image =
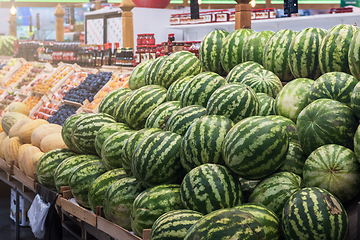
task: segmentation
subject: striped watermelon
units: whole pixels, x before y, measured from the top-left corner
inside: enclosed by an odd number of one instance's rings
[[[199,56],[200,60],[203,65],[205,71],[208,71],[215,72],[221,75],[225,75],[225,73],[220,61],[221,54],[223,41],[229,34],[227,31],[223,30],[216,30],[207,34],[203,39],[200,46],[199,52]]]
[[[355,26],[347,25],[343,24],[339,24],[330,29],[326,35],[323,39],[320,46],[319,53],[319,62],[320,68],[322,73],[335,72],[339,72],[350,73],[348,58],[348,54],[350,46],[351,41],[354,34],[358,28]]]
[[[249,74],[245,76],[241,82],[242,83],[250,87],[257,93],[265,93],[274,98],[275,98],[277,94],[281,91],[282,87],[282,84],[279,78],[273,73],[267,70],[263,69],[260,70]]]
[[[73,124],[71,138],[73,144],[80,150],[82,154],[96,154],[95,143],[96,134],[100,129],[103,126],[110,123],[116,123],[113,117],[107,114],[101,113],[96,114],[86,114],[81,117]]]
[[[257,97],[259,101],[259,111],[258,115],[260,116],[264,116],[275,115],[275,109],[274,111],[275,105],[275,99],[264,93],[256,93]]]
[[[225,80],[226,80],[227,83],[239,82],[240,83],[245,76],[249,74],[261,70],[259,69],[263,69],[263,66],[257,63],[252,61],[248,61],[248,62],[241,63],[237,65],[230,71]]]
[[[199,105],[205,107],[211,95],[214,91],[220,87],[225,84],[225,80],[221,76],[216,73],[210,72],[203,72],[205,73],[198,74],[187,83],[181,95],[180,102],[182,108],[187,106],[194,105]]]
[[[146,138],[152,134],[156,132],[160,132],[161,130],[157,128],[151,128],[147,129],[143,129],[138,131],[131,135],[125,143],[123,147],[121,160],[123,169],[125,170],[128,175],[132,175],[131,170],[132,157],[138,145]]]
[[[360,158],[360,125],[359,125],[355,133],[354,138],[354,152],[357,158]]]
[[[126,103],[132,94],[134,92],[129,92],[124,96],[119,99],[115,106],[114,111],[112,115],[116,120],[117,122],[122,123],[127,123],[125,118],[125,114],[124,110]]]
[[[187,77],[180,79],[176,80],[173,84],[171,84],[167,92],[166,102],[167,101],[180,101],[181,95],[182,92],[186,85],[193,77],[194,76],[187,76]]]
[[[301,177],[293,173],[287,172],[279,172],[271,175],[260,182],[255,188],[249,198],[249,202],[263,205],[274,212],[278,217],[281,217],[282,211],[285,204],[291,195],[299,190],[303,187],[303,182]]]
[[[291,72],[295,78],[302,78],[317,79],[321,74],[319,63],[319,56],[318,54],[321,43],[326,34],[326,30],[318,28],[306,28],[298,33],[293,39],[289,48],[288,62]]]
[[[285,205],[283,212],[283,218],[282,222],[283,230],[286,239],[322,239],[345,240],[347,236],[349,227],[347,214],[341,202],[329,192],[320,188],[313,187],[309,188],[305,188],[297,192],[291,196]]]
[[[125,171],[121,168],[117,168],[119,169],[114,169],[104,173],[94,180],[91,184],[89,188],[88,197],[89,204],[93,212],[96,213],[96,207],[99,206],[103,206],[103,205],[105,194],[108,188],[116,181],[127,176]]]
[[[223,41],[220,58],[223,69],[228,73],[234,68],[237,64],[242,63],[242,59],[243,51],[242,52],[244,41],[247,36],[254,34],[254,31],[250,29],[238,29],[228,35]]]
[[[203,165],[196,167],[186,174],[181,184],[181,200],[184,206],[189,209],[200,212],[203,214],[207,214],[215,210],[225,208],[230,208],[238,205],[242,203],[242,194],[241,187],[239,182],[226,167],[216,164],[203,164]]]
[[[96,135],[95,140],[95,148],[98,155],[101,156],[101,152],[102,146],[106,139],[111,135],[115,133],[125,131],[130,129],[128,126],[128,125],[121,123],[109,123],[111,124],[107,124],[100,128]]]
[[[160,131],[162,132],[157,132],[144,139],[137,147],[132,158],[131,170],[135,178],[147,186],[153,186],[163,184],[177,183],[184,177],[184,171],[180,161],[180,152],[182,137],[178,134],[167,131],[166,132]]]
[[[296,36],[296,32],[288,29],[284,29],[277,32],[270,38],[265,47],[264,51],[263,62],[264,68],[276,74],[280,79],[282,81],[288,82],[294,78],[290,70],[288,61],[289,53],[289,48],[292,41]]]
[[[334,144],[329,144],[318,148],[309,155],[304,165],[304,182],[306,187],[319,187],[327,190],[338,198],[343,203],[353,199],[356,195],[360,193],[360,165],[353,151],[345,147]]]
[[[289,148],[287,153],[286,158],[283,164],[278,170],[280,172],[291,172],[296,174],[302,177],[303,175],[303,169],[306,158],[300,145],[300,144],[293,142],[289,142]]]
[[[73,115],[72,115],[66,119],[64,123],[63,124],[61,134],[62,134],[62,138],[64,142],[70,150],[74,151],[72,152],[80,153],[80,150],[72,143],[71,138],[72,128],[77,119],[86,114],[87,113],[81,113]]]
[[[225,164],[222,155],[222,145],[226,135],[233,125],[232,121],[226,117],[222,116],[204,116],[192,124],[187,131],[182,140],[181,149],[181,163],[185,170],[189,171],[194,168],[203,164],[208,163]]]
[[[237,208],[231,208],[229,209],[221,209],[213,212],[207,215],[201,219],[190,228],[184,238],[184,240],[221,240],[234,239],[261,240],[266,238],[266,234],[264,228],[254,215],[251,214],[246,211],[241,210]]]
[[[243,51],[242,58],[242,62],[253,61],[263,65],[263,55],[265,46],[267,42],[274,33],[274,32],[270,31],[266,30],[268,31],[261,31],[246,37],[243,44],[243,48],[242,53]]]
[[[155,222],[152,227],[150,235],[150,240],[183,240],[189,228],[204,216],[200,213],[195,211],[189,210],[175,210],[164,214],[159,217]]]
[[[152,59],[142,62],[134,68],[129,78],[129,87],[131,90],[135,90],[142,87],[146,85],[145,82],[145,74],[146,72],[149,68],[154,60]]]
[[[169,119],[166,125],[166,130],[171,132],[176,133],[182,136],[185,135],[186,132],[192,123],[206,114],[206,108],[196,105],[192,105],[194,106],[190,106],[182,108],[174,113]]]
[[[155,85],[149,85],[138,89],[138,90],[134,91],[126,103],[124,107],[125,118],[127,123],[132,127],[137,130],[138,130],[144,127],[147,118],[153,110],[165,101],[166,95],[167,92],[165,88]]]
[[[298,135],[300,140],[300,143],[305,154],[308,155],[318,147],[328,144],[339,144],[352,149],[353,147],[353,139],[358,123],[350,107],[349,107],[344,104],[334,100],[326,99],[318,99],[309,105],[301,111],[298,117],[297,124]]]
[[[116,89],[107,94],[101,101],[99,105],[98,110],[101,113],[106,113],[110,115],[112,115],[114,111],[115,107],[119,100],[121,98],[131,91],[130,89],[124,88],[118,88],[120,89]]]
[[[336,100],[343,103],[350,105],[351,95],[355,87],[358,82],[358,80],[349,74],[340,72],[331,72],[322,75],[314,82],[310,89],[309,97],[308,98],[310,103],[318,99],[324,98]]]
[[[351,94],[350,105],[355,115],[359,118],[360,118],[360,83],[357,83],[354,88],[352,93]]]
[[[297,128],[294,122],[290,119],[282,116],[276,115],[271,115],[266,117],[268,118],[275,121],[279,124],[287,131],[290,143],[291,142],[299,142],[299,138],[297,132]]]
[[[244,119],[235,125],[228,133],[225,138],[223,145],[223,156],[226,164],[229,168],[240,176],[246,179],[260,179],[269,175],[278,169],[282,165],[287,153],[289,139],[286,130],[274,120],[267,117],[255,116]]]
[[[310,89],[314,81],[310,79],[304,78],[300,78],[292,81],[286,84],[277,96],[275,100],[275,110],[277,114],[285,117],[290,119],[296,123],[299,113],[308,105],[308,97],[310,94]]]
[[[137,196],[133,204],[131,212],[131,226],[133,231],[137,236],[142,237],[143,229],[151,229],[154,222],[163,214],[170,211],[184,208],[180,198],[180,186],[175,184],[166,184],[149,188],[144,191]]]
[[[63,149],[58,149],[52,150],[42,155],[40,159],[38,161],[36,167],[36,173],[38,182],[44,186],[52,190],[55,190],[56,188],[54,180],[54,174],[58,165],[63,161],[67,159],[68,157],[75,156],[76,154],[70,150],[65,148]]]
[[[128,138],[136,131],[130,130],[123,130],[125,131],[118,132],[111,135],[105,140],[102,146],[101,152],[101,156],[103,163],[107,170],[115,169],[117,168],[121,168],[122,166],[122,155],[123,147]]]
[[[73,196],[78,203],[86,208],[90,208],[88,196],[88,191],[89,193],[91,183],[101,175],[106,172],[105,166],[103,165],[101,160],[93,160],[91,161],[83,162],[73,169],[74,172],[70,175],[69,180],[69,186]]]
[[[253,215],[260,223],[263,227],[266,235],[266,240],[277,240],[281,238],[281,227],[279,219],[274,212],[270,210],[264,206],[260,204],[249,203],[245,203],[235,207],[235,208],[249,213]]]
[[[358,29],[355,33],[350,43],[350,45],[349,49],[348,56],[349,67],[351,74],[359,80],[360,80],[360,44],[359,46],[360,38],[360,30]]]
[[[159,69],[161,65],[166,58],[168,56],[162,56],[155,59],[155,60],[151,62],[147,69],[145,73],[145,85],[152,85],[156,84],[156,77]]]
[[[180,109],[180,102],[178,101],[169,101],[171,102],[166,102],[160,105],[155,109],[153,110],[146,120],[145,124],[145,128],[159,128],[163,130],[165,130],[166,124],[168,120],[174,112],[175,112]]]
[[[67,158],[58,165],[55,170],[54,175],[54,180],[56,188],[59,192],[61,190],[61,186],[69,186],[69,178],[72,173],[73,173],[73,169],[83,162],[86,162],[94,160],[101,160],[98,156],[94,155],[75,155],[77,156],[72,156]]]
[[[125,177],[114,182],[107,190],[104,196],[104,200],[103,204],[104,214],[106,219],[128,230],[131,230],[131,222],[130,218],[132,206],[134,201],[139,194],[144,190],[139,182],[135,178],[131,177]]]
[[[249,180],[239,177],[239,180],[241,187],[244,199],[244,202],[248,202],[248,199],[251,194],[257,185],[261,180]]]
[[[158,72],[155,80],[156,84],[164,87],[169,88],[172,83],[179,79],[189,76],[196,75],[202,72],[202,65],[199,59],[191,53],[187,51],[180,51],[174,53],[167,57],[161,65]]]
[[[245,118],[258,115],[259,111],[259,101],[257,97],[255,92],[249,87],[243,84],[235,82],[235,83],[226,84],[215,91],[210,97],[207,103],[207,108],[206,110],[208,115],[222,115],[229,118],[236,123]]]

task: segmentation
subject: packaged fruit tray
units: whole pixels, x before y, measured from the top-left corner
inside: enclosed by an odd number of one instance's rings
[[[36,63],[30,63],[33,65],[27,71],[17,82],[12,84],[11,87],[12,89],[16,90],[20,90],[24,87],[28,86],[36,77],[42,74],[42,73],[45,69],[45,64],[34,62]],[[25,63],[24,67],[26,65]]]
[[[58,110],[61,105],[62,104],[55,104],[48,101],[48,102],[41,100],[34,108],[32,112],[30,113],[30,117],[33,119],[42,119],[47,120]]]
[[[26,63],[16,72],[12,75],[12,77],[5,81],[3,81],[3,86],[5,87],[9,87],[10,89],[14,89],[17,85],[17,83],[22,81],[23,78],[27,75],[28,71],[32,68],[33,64],[28,62],[29,63]]]
[[[23,100],[23,104],[24,103],[29,107],[30,111],[30,117],[34,112],[35,110],[39,108],[39,105],[41,105],[41,102],[48,102],[49,100],[47,96],[39,94],[39,93],[32,92],[27,98]]]
[[[7,63],[8,64],[1,69],[3,70],[0,70],[0,79],[1,85],[13,76],[13,74],[17,72],[22,66],[22,65],[26,63],[26,60],[22,58],[18,59],[13,58]]]

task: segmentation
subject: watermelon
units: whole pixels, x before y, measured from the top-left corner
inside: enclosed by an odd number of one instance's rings
[[[247,75],[242,79],[241,83],[242,83],[250,87],[257,93],[265,93],[274,98],[275,98],[277,94],[281,91],[282,87],[282,84],[279,78],[273,73],[267,70],[263,69],[256,71]]]
[[[146,85],[145,82],[145,74],[148,69],[151,65],[154,60],[152,59],[142,62],[133,69],[129,78],[129,87],[131,90],[135,90],[142,87]]]
[[[349,50],[351,41],[353,36],[358,28],[356,26],[341,24],[339,24],[330,29],[322,40],[319,51],[319,62],[320,68],[322,73],[335,72],[342,72],[350,74],[348,55]]]
[[[241,187],[244,199],[244,202],[248,202],[248,199],[251,194],[257,185],[261,180],[250,180],[239,177],[239,180]]]
[[[266,116],[267,118],[275,121],[279,124],[287,131],[290,143],[291,142],[299,142],[299,139],[297,133],[297,129],[295,123],[290,119],[282,116],[276,115],[269,115],[271,116]]]
[[[306,160],[304,166],[304,182],[306,187],[319,187],[327,190],[338,198],[343,203],[353,199],[356,195],[360,193],[360,165],[353,151],[340,145],[333,144],[329,144],[320,147],[313,151]]]
[[[355,133],[354,138],[354,152],[357,158],[360,159],[360,125],[359,125]],[[360,163],[360,160],[359,161]]]
[[[111,116],[107,114],[101,113],[95,114],[86,114],[81,117],[73,124],[71,138],[73,144],[79,149],[82,154],[96,154],[95,143],[96,134],[101,128],[103,126],[110,123],[115,123],[115,119]]]
[[[52,150],[42,155],[40,159],[38,161],[36,167],[36,173],[38,182],[44,186],[52,190],[56,190],[56,186],[54,180],[54,174],[56,170],[56,169],[60,163],[68,158],[68,157],[75,156],[76,154],[70,150],[65,148],[63,149],[58,149]]]
[[[73,169],[83,162],[86,162],[94,160],[101,160],[98,156],[94,155],[75,155],[77,156],[72,156],[67,158],[58,165],[55,170],[54,175],[54,179],[55,185],[57,190],[60,191],[62,186],[69,186],[69,178],[72,173],[73,173]]]
[[[283,218],[282,222],[283,230],[286,239],[322,239],[345,240],[347,236],[349,228],[347,214],[341,202],[329,192],[320,188],[313,187],[302,189],[291,196],[286,203],[283,212]]]
[[[263,60],[263,64],[264,68],[274,73],[279,77],[281,81],[288,82],[294,78],[290,70],[288,61],[289,55],[289,48],[291,43],[293,39],[296,35],[296,32],[288,29],[284,29],[277,32],[270,38],[265,47],[264,51]]]
[[[289,148],[287,153],[286,158],[283,164],[278,170],[280,172],[291,172],[301,176],[303,175],[303,169],[306,158],[301,147],[299,143],[293,142],[289,142]]]
[[[319,56],[318,54],[321,43],[326,34],[326,30],[318,28],[306,28],[298,33],[293,39],[289,48],[288,64],[291,72],[295,78],[302,78],[317,79],[321,74],[319,63]]]
[[[222,151],[225,162],[230,169],[241,177],[251,180],[264,178],[277,170],[282,165],[287,153],[289,139],[286,130],[274,120],[267,117],[255,116],[244,119],[236,124],[228,133],[225,138]]]
[[[176,133],[183,136],[192,123],[206,114],[206,108],[196,105],[192,105],[194,106],[190,106],[182,108],[174,113],[173,114],[169,119],[166,124],[166,130],[169,131]]]
[[[119,100],[121,98],[131,91],[130,89],[124,88],[118,88],[120,89],[116,89],[107,94],[101,101],[99,105],[98,110],[101,113],[106,113],[110,115],[112,115],[114,111],[115,107]]]
[[[137,147],[132,158],[131,171],[136,179],[148,186],[153,186],[163,184],[178,183],[183,177],[184,171],[180,161],[180,151],[182,138],[180,135],[168,131],[164,132],[157,132],[144,139]]]
[[[204,216],[200,213],[195,211],[189,210],[175,210],[164,214],[159,217],[154,223],[151,230],[150,236],[150,240],[183,240],[189,228]]]
[[[155,221],[163,214],[170,211],[175,210],[183,209],[184,208],[180,198],[180,186],[175,184],[165,184],[149,188],[144,191],[137,196],[133,203],[131,214],[131,226],[133,231],[137,236],[142,237],[143,229],[151,229]]]
[[[239,182],[226,167],[216,164],[203,164],[203,165],[196,167],[186,174],[181,184],[181,201],[185,207],[191,210],[197,211],[203,214],[207,214],[215,210],[225,208],[230,208],[238,205],[242,203],[242,190]]]
[[[232,121],[226,117],[222,116],[204,116],[192,124],[187,131],[182,140],[181,149],[181,163],[184,168],[188,171],[194,168],[203,164],[208,163],[225,164],[222,155],[222,145],[226,135],[233,125]]]
[[[226,80],[227,83],[239,82],[240,84],[241,82],[245,76],[249,74],[260,70],[263,69],[263,66],[258,63],[252,61],[248,61],[248,62],[241,63],[237,65],[230,71],[225,80]]]
[[[181,95],[182,92],[186,85],[193,77],[194,76],[187,76],[187,77],[180,79],[176,80],[175,82],[171,84],[167,92],[166,101],[180,101]]]
[[[359,118],[360,118],[360,83],[357,83],[354,88],[352,94],[351,92],[350,105],[355,115]]]
[[[223,30],[217,30],[216,28],[216,30],[209,33],[205,36],[201,42],[200,48],[199,51],[199,57],[205,71],[209,71],[218,73],[220,75],[225,75],[225,73],[220,61],[220,59],[222,48],[223,41],[229,34],[227,31]]]
[[[132,175],[131,170],[132,157],[138,145],[146,138],[152,134],[156,132],[160,132],[162,130],[155,128],[151,128],[147,129],[143,129],[138,131],[131,135],[125,143],[123,147],[121,159],[123,169],[125,170],[128,175]]]
[[[285,117],[290,119],[295,123],[299,114],[308,104],[308,98],[310,94],[310,89],[314,81],[310,79],[304,78],[300,78],[292,81],[286,84],[276,97],[275,102],[275,110],[277,114]]]
[[[96,213],[96,207],[99,206],[103,206],[103,205],[105,194],[107,190],[110,186],[112,184],[116,181],[127,176],[125,171],[121,168],[117,168],[119,169],[115,169],[108,171],[101,175],[92,182],[89,188],[88,197],[89,204],[93,212]]]
[[[281,233],[281,227],[279,218],[278,218],[274,212],[264,206],[260,204],[249,203],[245,203],[235,207],[235,208],[249,213],[253,215],[260,223],[263,227],[266,235],[266,240],[276,240],[280,239]]]
[[[184,240],[218,240],[237,239],[258,240],[266,238],[266,234],[264,228],[255,216],[246,211],[241,210],[237,208],[232,208],[228,209],[221,209],[213,212],[209,214],[202,218],[190,228],[184,238]]]
[[[136,179],[132,177],[126,177],[116,181],[109,186],[104,196],[103,208],[105,217],[108,220],[128,230],[131,230],[131,222],[130,218],[132,206],[134,201],[139,194],[144,190]]]
[[[180,109],[180,102],[178,101],[169,101],[171,102],[166,102],[160,105],[155,109],[153,110],[146,120],[145,124],[145,128],[159,128],[163,130],[165,130],[166,124],[171,115],[175,112]]]
[[[263,55],[265,46],[267,42],[274,33],[274,32],[267,30],[268,31],[263,31],[247,36],[244,41],[243,46],[242,62],[253,61],[263,65]]]
[[[360,80],[360,44],[359,46],[360,38],[360,30],[358,29],[355,33],[350,43],[350,45],[348,55],[349,68],[352,75],[359,80]]]
[[[256,93],[257,97],[259,101],[259,111],[258,115],[260,116],[264,116],[275,115],[275,99],[264,93]]]
[[[235,83],[226,84],[215,91],[210,97],[207,103],[207,111],[206,109],[208,115],[222,115],[229,118],[236,123],[245,118],[258,115],[259,111],[259,101],[255,93],[252,88],[240,83],[235,82]]]
[[[172,83],[179,79],[189,76],[196,75],[202,72],[202,65],[199,59],[191,53],[187,51],[180,51],[172,54],[165,59],[161,65],[156,76],[155,83],[168,89]]]
[[[344,104],[334,100],[326,99],[318,99],[310,104],[300,112],[298,118],[296,127],[297,127],[300,143],[305,154],[308,155],[318,147],[328,144],[337,144],[342,145],[351,149],[353,148],[353,139],[358,123],[350,107],[349,107]]]
[[[101,156],[101,152],[102,146],[106,139],[111,135],[115,133],[125,131],[130,129],[128,125],[121,123],[109,123],[111,124],[107,124],[100,128],[96,135],[95,140],[95,148],[98,155]]]
[[[67,147],[74,152],[78,153],[82,152],[72,143],[71,138],[72,128],[75,122],[81,117],[87,113],[77,113],[79,114],[72,115],[66,119],[64,123],[63,124],[61,134],[62,134],[62,138]]]
[[[132,94],[132,92],[130,92],[120,98],[119,99],[115,106],[114,111],[112,115],[116,120],[117,122],[122,123],[127,123],[125,118],[125,114],[124,110],[126,103]]]
[[[188,82],[184,88],[180,99],[180,103],[182,108],[187,106],[194,105],[199,105],[205,107],[211,95],[214,91],[220,87],[225,84],[225,80],[221,76],[216,73],[210,72],[205,72],[197,75]]]
[[[323,75],[316,80],[313,84],[310,89],[309,98],[309,103],[310,103],[318,99],[325,98],[336,100],[343,103],[350,105],[351,95],[355,87],[358,82],[358,80],[352,76],[346,73],[338,72],[330,72]]]
[[[156,84],[156,76],[161,65],[166,58],[168,56],[163,56],[156,58],[154,61],[150,62],[150,63],[147,68],[145,74],[145,85],[152,85]]]
[[[91,183],[101,175],[106,172],[105,167],[100,160],[93,160],[91,161],[83,162],[73,169],[73,173],[69,176],[69,186],[73,196],[78,203],[86,208],[90,208],[88,196],[88,191],[89,193]]]
[[[242,63],[243,47],[244,41],[247,36],[254,34],[254,31],[250,29],[238,29],[228,35],[223,41],[220,58],[223,69],[228,73],[234,68],[237,64]]]
[[[147,118],[153,110],[165,101],[166,95],[167,92],[165,88],[155,85],[149,85],[140,88],[132,93],[132,94],[127,101],[124,107],[125,118],[127,123],[134,129],[138,130],[144,127]]]
[[[102,146],[101,152],[101,156],[103,163],[107,170],[115,169],[117,168],[121,168],[122,166],[122,157],[123,147],[128,139],[135,131],[131,130],[123,130],[125,131],[118,132],[111,135],[105,140]]]
[[[249,202],[252,203],[261,204],[265,206],[269,209],[273,211],[279,217],[281,217],[282,211],[285,204],[291,195],[299,190],[303,187],[303,181],[301,177],[293,173],[287,172],[279,172],[271,175],[260,182],[255,188],[251,194],[249,198]]]

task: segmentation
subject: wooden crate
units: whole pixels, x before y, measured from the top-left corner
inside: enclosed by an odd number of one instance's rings
[[[85,222],[95,227],[97,226],[97,217],[95,214],[88,210],[72,202],[65,198],[61,198],[61,206],[62,210],[67,212],[72,215],[76,217],[80,220]]]
[[[4,159],[0,158],[0,168],[4,170],[7,173],[11,175],[13,175],[13,172],[14,162],[11,162],[11,164],[8,164]]]
[[[14,178],[15,178],[24,185],[31,190],[35,192],[36,180],[28,176],[21,171],[18,167],[14,166]]]
[[[100,216],[97,216],[97,228],[110,236],[115,239],[128,240],[140,240],[142,239],[133,234],[127,230],[119,226]]]

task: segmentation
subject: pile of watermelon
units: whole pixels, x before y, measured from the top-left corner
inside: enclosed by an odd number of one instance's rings
[[[14,41],[18,39],[14,36],[0,36],[0,55],[5,56],[10,56],[14,55]]]
[[[43,155],[38,163],[37,175],[47,187],[60,190],[61,186],[69,186],[75,199],[81,205],[96,212],[96,206],[103,206],[106,218],[141,237],[144,229],[151,229],[151,239],[202,239],[206,240],[233,239],[287,239],[346,239],[349,227],[347,214],[343,205],[360,193],[360,132],[358,126],[360,115],[360,31],[356,26],[339,25],[327,32],[321,29],[307,28],[300,32],[288,30],[255,33],[251,30],[238,30],[230,34],[219,30],[210,33],[203,39],[200,50],[200,60],[188,52],[180,52],[138,65],[131,74],[129,85],[131,89],[118,89],[108,94],[101,102],[100,113],[84,113],[70,116],[62,127],[63,140],[69,148],[54,150]]]

